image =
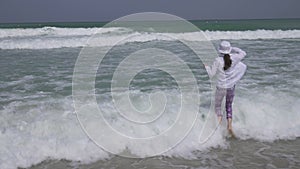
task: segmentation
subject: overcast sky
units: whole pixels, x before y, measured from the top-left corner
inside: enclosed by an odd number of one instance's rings
[[[129,14],[140,12],[162,12],[172,14],[189,20],[198,19],[254,19],[277,18],[300,18],[300,0],[0,0],[0,23],[19,22],[68,22],[91,21],[110,21]]]

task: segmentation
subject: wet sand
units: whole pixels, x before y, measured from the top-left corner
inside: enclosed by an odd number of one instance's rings
[[[137,168],[154,169],[152,168],[169,169],[204,168],[220,169],[223,168],[241,169],[240,168],[246,169],[261,168],[271,169],[276,168],[285,168],[298,169],[300,166],[300,138],[293,140],[281,140],[273,142],[262,142],[254,140],[228,140],[228,148],[216,148],[210,149],[204,152],[195,152],[197,159],[187,159],[171,157],[159,156],[148,158],[138,159],[119,157],[121,156],[112,156],[112,158],[107,160],[102,160],[89,164],[81,164],[78,162],[63,160],[48,160],[32,167],[29,169],[94,169],[107,168],[112,169]]]

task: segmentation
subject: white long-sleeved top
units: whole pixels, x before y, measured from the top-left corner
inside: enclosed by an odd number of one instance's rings
[[[222,53],[219,57],[217,57],[212,65],[213,66],[205,66],[209,76],[212,77],[216,75],[217,75],[217,87],[222,88],[231,88],[241,79],[244,74],[246,70],[247,66],[243,63],[240,61],[246,56],[246,52],[236,47],[232,47],[231,54],[230,52],[230,57],[232,61],[231,67],[224,71],[224,61]]]

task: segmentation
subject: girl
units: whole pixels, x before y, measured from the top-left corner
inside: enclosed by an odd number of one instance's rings
[[[215,98],[215,111],[218,117],[219,125],[222,120],[222,114],[221,107],[224,96],[226,96],[226,115],[228,124],[227,127],[229,134],[234,137],[232,129],[232,104],[234,96],[234,92],[236,83],[241,79],[244,74],[246,70],[246,65],[240,61],[246,56],[246,52],[236,47],[232,47],[228,41],[222,41],[220,44],[218,49],[219,55],[215,60],[212,66],[205,66],[206,70],[207,70],[208,74],[211,78],[216,75],[217,76],[217,80]]]

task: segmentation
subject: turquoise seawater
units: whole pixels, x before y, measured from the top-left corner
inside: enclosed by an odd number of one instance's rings
[[[167,27],[158,30],[153,27],[132,29],[124,27],[103,27],[104,23],[46,23],[0,24],[0,168],[7,169],[26,168],[36,165],[31,168],[162,168],[300,168],[300,149],[299,145],[300,129],[300,94],[299,90],[300,44],[300,19],[280,19],[278,20],[255,20],[191,21],[199,28],[203,30],[202,34],[192,31],[180,32],[181,28],[168,32],[167,26],[174,27],[174,22],[165,23]],[[91,93],[95,93],[98,106],[104,112],[104,116],[114,129],[131,137],[153,136],[168,129],[176,119],[180,103],[180,90],[174,78],[170,73],[146,67],[133,78],[128,87],[133,104],[137,109],[144,110],[150,107],[149,99],[151,92],[163,92],[169,100],[161,119],[146,126],[136,126],[121,118],[114,108],[112,98],[110,94],[113,74],[124,59],[135,52],[150,48],[157,48],[169,51],[180,58],[194,74],[200,91],[201,104],[196,121],[196,125],[185,139],[171,151],[155,157],[131,159],[111,154],[97,146],[83,131],[77,119],[72,95],[73,75],[77,59],[89,39],[96,34],[97,41],[96,46],[99,53],[111,49],[96,69],[95,88]],[[198,143],[200,128],[208,117],[208,111],[211,101],[211,87],[202,62],[194,53],[183,45],[182,40],[195,44],[203,43],[198,37],[204,34],[214,48],[222,40],[229,40],[231,44],[246,51],[247,55],[243,61],[248,67],[245,76],[237,85],[233,108],[233,124],[234,130],[239,139],[235,140],[226,139],[226,122],[220,128],[206,144]],[[140,157],[146,156],[152,147],[139,147],[133,144],[120,143],[114,140],[108,140],[119,153],[126,151],[133,152]],[[99,122],[96,115],[85,117],[90,122],[92,131],[102,131],[98,126]],[[126,65],[127,70],[142,68],[148,63],[141,61]],[[123,88],[118,88],[119,95],[127,91]],[[109,136],[109,132],[99,138],[105,140]],[[192,103],[196,98],[188,97],[188,103]],[[151,66],[158,66],[163,61],[159,60]],[[147,57],[156,57],[155,52],[147,55]],[[186,110],[187,114],[193,111],[192,106]],[[187,87],[190,79],[185,79],[184,83]],[[213,125],[208,127],[209,130],[214,129]],[[95,69],[92,64],[88,69]],[[164,63],[171,65],[172,61]],[[212,64],[208,61],[204,64]]]
[[[253,19],[249,20],[192,20],[188,21],[195,25],[202,30],[220,30],[226,31],[242,30],[240,31],[247,30],[255,30],[259,29],[274,30],[285,30],[300,29],[300,19]],[[102,27],[109,22],[64,22],[66,23],[60,22],[45,22],[43,23],[0,23],[0,28],[34,28],[49,27],[76,28]]]

